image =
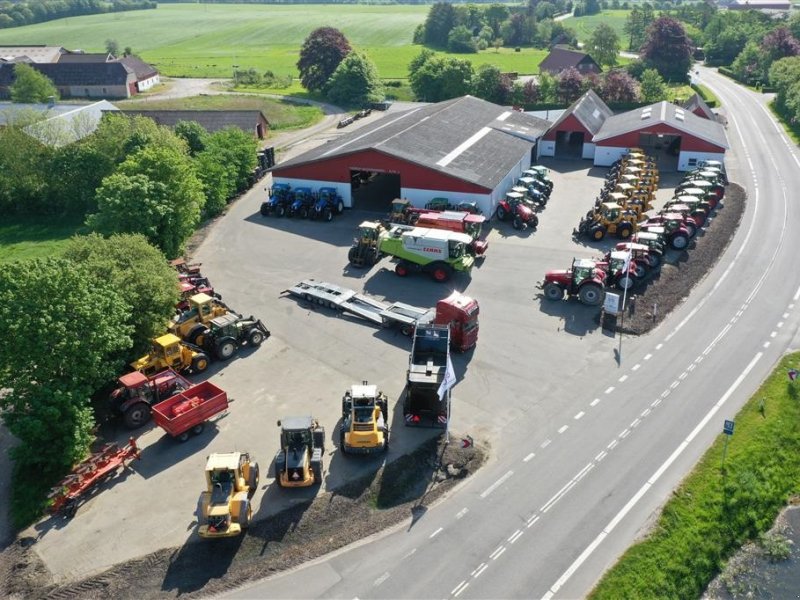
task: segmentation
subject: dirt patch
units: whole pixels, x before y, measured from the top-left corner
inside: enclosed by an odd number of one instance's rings
[[[31,547],[32,539],[19,539],[0,554],[0,596],[12,598],[169,598],[215,594],[296,566],[379,532],[410,517],[413,524],[423,517],[429,506],[464,478],[475,472],[485,461],[486,453],[479,447],[462,448],[457,436],[449,445],[440,438],[427,441],[422,447],[359,479],[254,524],[243,537],[211,541],[189,541],[183,547],[163,549],[135,560],[119,564],[98,575],[64,585],[54,585],[50,574]]]
[[[732,183],[727,186],[725,195],[706,227],[697,234],[685,251],[670,250],[665,257],[665,261],[659,272],[628,297],[627,311],[616,329],[628,334],[641,335],[651,330],[666,318],[669,313],[689,296],[692,290],[714,266],[729,244],[742,219],[746,203],[746,191],[739,185]]]

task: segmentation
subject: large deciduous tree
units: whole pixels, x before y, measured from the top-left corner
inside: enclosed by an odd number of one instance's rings
[[[584,88],[584,78],[578,70],[573,67],[571,67],[561,72],[558,77],[557,90],[557,95],[558,101],[569,105],[580,97]]]
[[[440,48],[444,48],[447,46],[448,38],[450,32],[456,24],[457,18],[456,12],[452,4],[445,2],[439,2],[432,5],[426,18],[424,25],[423,43]]]
[[[607,24],[601,23],[592,33],[588,42],[584,49],[596,61],[601,65],[611,67],[617,63],[618,55],[620,48],[620,42],[619,37],[615,30]]]
[[[358,107],[382,100],[384,96],[383,86],[374,63],[364,54],[358,53],[351,53],[340,64],[329,80],[327,96],[333,103]]]
[[[428,54],[422,54],[415,59],[410,66],[409,78],[411,86],[416,98],[423,101],[436,102],[461,96],[471,92],[474,73],[472,65],[469,61],[440,57],[428,52]]]
[[[38,71],[33,67],[24,63],[18,63],[14,65],[14,81],[10,87],[9,91],[12,102],[19,103],[40,103],[47,102],[50,98],[58,99],[58,92],[52,81],[46,76]]]
[[[764,54],[767,65],[767,69],[773,62],[782,58],[800,55],[800,43],[787,27],[778,27],[766,35],[761,41],[760,47]]]
[[[498,67],[493,65],[483,64],[478,69],[474,81],[474,92],[475,96],[494,103],[504,105],[510,102],[513,89],[513,84],[510,78],[502,73]]]
[[[297,66],[303,86],[310,91],[320,92],[324,91],[329,79],[341,62],[352,50],[349,42],[342,32],[332,27],[321,27],[311,32],[302,45]]]
[[[629,103],[637,101],[639,96],[639,83],[626,71],[618,69],[607,72],[603,78],[599,93],[603,100],[608,103]]]
[[[146,350],[151,339],[163,333],[167,322],[173,314],[179,291],[177,274],[167,261],[163,253],[151,244],[140,234],[120,234],[105,238],[95,233],[85,236],[75,236],[69,242],[64,253],[64,257],[80,265],[95,279],[107,282],[125,298],[131,309],[125,322],[132,330],[132,350],[127,357],[132,360]]]
[[[692,46],[681,23],[674,18],[663,16],[655,20],[647,29],[647,39],[641,49],[642,58],[649,68],[655,68],[665,80],[678,82],[685,81],[692,63]]]
[[[86,225],[102,234],[125,233],[140,233],[172,259],[180,253],[186,240],[194,231],[199,221],[205,199],[202,186],[187,155],[171,148],[148,146],[132,155],[121,164],[115,173],[105,178],[97,193],[97,212],[88,216]]]
[[[666,87],[663,79],[657,70],[653,69],[646,69],[642,74],[640,84],[640,92],[642,100],[647,103],[653,103],[665,100],[666,96]]]

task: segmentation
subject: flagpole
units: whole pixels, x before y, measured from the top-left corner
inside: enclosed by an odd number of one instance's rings
[[[447,391],[447,410],[448,416],[446,426],[445,445],[449,444],[449,424],[451,416],[451,392],[449,388]]]
[[[618,355],[618,364],[621,365],[622,357],[621,351],[622,345],[623,331],[624,317],[628,286],[623,289],[623,297],[620,324]],[[623,277],[629,277],[628,274],[632,257],[632,251],[629,247],[628,253],[623,268]]]

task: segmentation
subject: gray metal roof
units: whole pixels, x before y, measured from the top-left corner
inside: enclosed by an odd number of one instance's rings
[[[50,116],[48,111],[48,118],[25,127],[24,131],[44,144],[56,147],[64,146],[84,138],[95,131],[102,117],[103,113],[111,111],[118,111],[118,108],[106,100],[102,100],[88,105],[71,105],[71,110],[59,112]]]
[[[464,97],[387,115],[371,124],[294,158],[276,167],[273,172],[279,173],[282,168],[293,167],[367,150],[377,151],[395,158],[423,166],[492,190],[530,150],[532,143],[548,129],[549,123],[541,119],[505,108],[471,96]]]
[[[723,148],[730,148],[723,126],[717,122],[700,117],[681,107],[668,102],[664,101],[609,117],[592,139],[594,143],[638,130],[645,130],[649,127],[658,124],[665,124],[679,131]]]
[[[707,118],[713,121],[717,120],[716,116],[699,94],[696,93],[683,104],[683,108],[691,112],[695,112],[695,109],[700,108]]]
[[[281,425],[282,429],[291,431],[294,430],[299,430],[310,429],[313,423],[313,420],[311,416],[290,416],[281,419]]]
[[[613,112],[593,90],[589,90],[584,94],[562,113],[558,119],[552,124],[551,129],[557,129],[557,126],[571,115],[574,115],[579,122],[593,135],[597,133],[607,118],[613,116]]]

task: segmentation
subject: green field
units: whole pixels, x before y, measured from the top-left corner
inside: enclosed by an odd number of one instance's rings
[[[604,23],[610,26],[616,31],[620,38],[621,42],[621,49],[627,50],[627,37],[624,31],[625,22],[630,11],[624,10],[604,10],[602,13],[593,15],[578,17],[570,17],[563,21],[564,25],[575,30],[579,41],[586,42],[594,30],[599,24]]]
[[[157,9],[68,18],[30,26],[3,30],[0,36],[0,43],[7,45],[47,44],[88,51],[103,51],[106,38],[116,40],[121,48],[129,46],[166,75],[188,77],[229,77],[234,66],[297,76],[296,63],[301,43],[314,28],[327,25],[339,28],[357,50],[367,53],[375,63],[382,78],[390,79],[407,77],[407,64],[422,48],[411,44],[414,28],[424,21],[429,9],[426,5],[371,6],[367,5],[254,5],[162,4]],[[452,55],[470,60],[476,67],[485,63],[495,64],[503,70],[528,74],[535,73],[546,51],[524,48],[519,54],[510,49],[490,49],[475,55]]]
[[[5,216],[0,227],[0,264],[20,260],[49,257],[61,254],[69,238],[84,228],[80,219],[65,220],[61,218],[25,217]]]

